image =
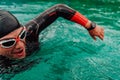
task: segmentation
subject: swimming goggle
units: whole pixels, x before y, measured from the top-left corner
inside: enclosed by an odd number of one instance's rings
[[[8,38],[10,39],[1,40],[0,43],[1,47],[6,48],[10,48],[14,46],[15,44],[21,40],[24,40],[26,36],[26,28],[24,26],[22,30],[20,33],[17,38],[10,38],[12,39]]]

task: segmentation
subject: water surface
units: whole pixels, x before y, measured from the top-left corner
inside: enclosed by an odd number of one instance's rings
[[[50,0],[52,1],[46,0],[47,1],[41,0],[9,0],[11,1],[5,0],[1,0],[0,4],[0,8],[3,9],[11,11],[18,19],[22,24],[24,24],[38,15],[50,7],[58,3],[62,3],[66,4],[80,12],[86,16],[86,17],[100,25],[105,29],[105,35],[104,42],[97,38],[97,41],[94,41],[89,35],[87,31],[81,26],[75,23],[66,20],[62,18],[59,18],[52,24],[41,33],[40,36],[39,40],[41,44],[41,49],[25,59],[18,64],[22,65],[18,67],[17,73],[10,71],[12,73],[7,73],[1,74],[0,79],[3,80],[120,80],[120,51],[119,47],[120,39],[119,34],[120,36],[120,15],[119,17],[120,11],[120,0],[64,0]],[[26,66],[22,67],[20,67],[24,65]]]

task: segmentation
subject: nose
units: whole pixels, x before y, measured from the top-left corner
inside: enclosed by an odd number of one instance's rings
[[[25,46],[23,41],[19,40],[18,40],[15,46],[15,49],[20,49],[24,47]]]

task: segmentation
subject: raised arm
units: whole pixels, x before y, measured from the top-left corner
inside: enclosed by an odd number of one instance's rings
[[[81,25],[86,28],[89,32],[93,39],[95,39],[95,36],[97,36],[102,39],[103,39],[104,35],[104,31],[103,28],[100,27],[89,20],[81,14],[78,12],[67,6],[63,4],[58,4],[50,8],[44,12],[34,19],[30,21],[30,22],[25,25],[26,27],[31,28],[28,26],[32,26],[33,29],[34,27],[34,31],[36,35],[40,35],[38,34],[49,25],[55,21],[58,17],[62,17],[66,19],[77,23]],[[99,28],[99,32],[98,30]],[[101,37],[100,35],[101,33]]]

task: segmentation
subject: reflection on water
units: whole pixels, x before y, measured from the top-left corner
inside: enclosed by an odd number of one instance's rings
[[[36,1],[30,0],[10,0],[12,1],[5,0],[1,0],[0,5],[1,8],[4,9],[11,11],[19,20],[22,24],[24,24],[51,6],[58,3],[64,3],[72,7],[80,12],[90,19],[94,21],[105,28],[105,37],[104,41],[99,40],[95,41],[90,37],[86,30],[79,25],[69,21],[65,20],[62,18],[60,18],[51,25],[40,34],[41,49],[35,54],[30,56],[18,64],[20,64],[24,66],[26,66],[22,69],[16,69],[18,72],[17,74],[13,73],[7,74],[1,74],[1,79],[6,80],[29,80],[61,80],[119,80],[120,78],[119,73],[120,75],[120,59],[120,51],[119,47],[120,47],[119,43],[120,39],[119,35],[120,35],[119,29],[120,22],[120,18],[119,16],[120,12],[120,8],[119,3],[120,5],[120,0],[114,0],[116,1],[110,0],[74,0],[68,1],[70,0],[63,1],[65,0],[50,0],[52,1],[46,0],[47,1],[41,0],[34,0]],[[14,71],[15,69],[14,69],[10,72]],[[21,67],[23,66],[18,66]]]

